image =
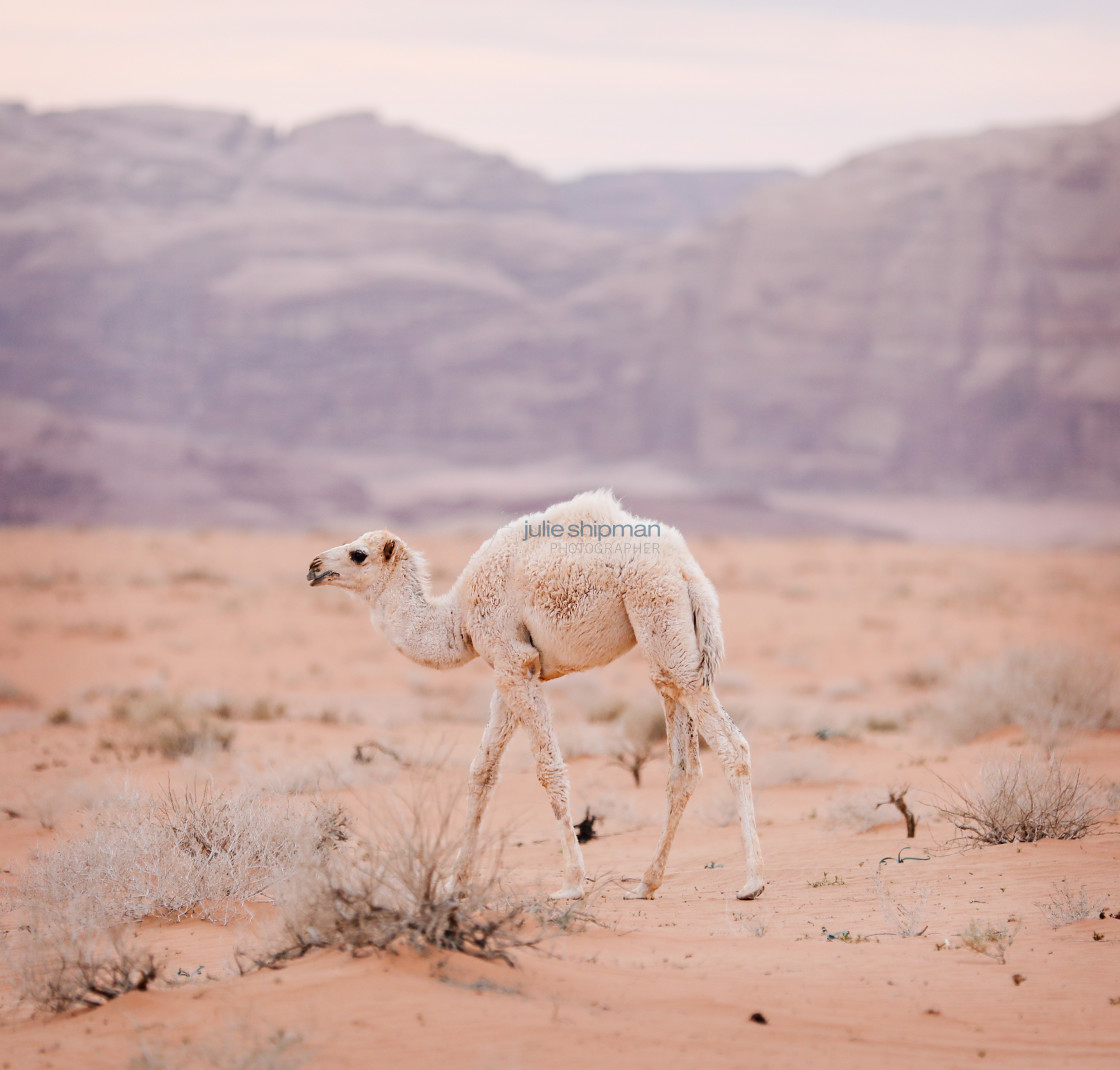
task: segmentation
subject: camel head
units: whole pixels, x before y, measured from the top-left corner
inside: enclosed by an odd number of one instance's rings
[[[356,595],[374,599],[382,592],[391,573],[402,555],[403,543],[385,529],[364,534],[352,542],[329,549],[316,556],[309,566],[307,578],[311,586],[326,584],[340,587]]]

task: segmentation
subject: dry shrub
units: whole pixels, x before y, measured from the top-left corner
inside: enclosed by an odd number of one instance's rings
[[[916,889],[910,902],[902,902],[883,880],[880,874],[876,873],[873,882],[883,916],[893,932],[905,939],[923,934],[927,927],[926,919],[927,905],[931,892],[930,888],[924,886]]]
[[[454,818],[454,796],[435,790],[428,775],[412,780],[412,793],[387,800],[370,819],[375,835],[355,838],[342,849],[303,865],[275,891],[285,919],[276,943],[262,954],[244,956],[243,969],[268,965],[299,956],[314,948],[340,948],[356,954],[406,944],[421,949],[453,950],[483,958],[512,962],[510,950],[538,942],[544,926],[534,925],[530,903],[501,895],[498,882],[500,849],[492,846],[479,852],[475,874],[468,884],[455,890],[453,880],[461,833]]]
[[[641,772],[645,765],[653,759],[654,755],[651,742],[645,741],[639,742],[631,739],[623,739],[611,755],[611,762],[626,770],[632,777],[635,787],[641,787]]]
[[[980,784],[959,789],[950,785],[951,799],[937,805],[939,810],[960,832],[963,838],[982,844],[1032,842],[1043,839],[1076,839],[1087,835],[1101,821],[1104,811],[1095,782],[1085,782],[1080,769],[1067,770],[1057,758],[1044,762],[1019,758],[989,765],[981,771]]]
[[[321,853],[345,834],[345,815],[317,800],[268,800],[251,793],[228,795],[207,789],[176,792],[168,790],[158,797],[130,794],[94,816],[84,835],[37,853],[16,880],[17,903],[52,919],[53,926],[72,931],[100,928],[122,921],[150,916],[180,917],[192,914],[223,923],[246,902],[258,897],[308,853]]]
[[[1107,657],[1065,648],[1011,648],[997,659],[977,665],[958,680],[946,714],[958,737],[968,739],[1006,725],[1020,725],[1031,737],[1050,749],[1068,732],[1109,727],[1116,723],[1118,708],[1116,663]]]
[[[1000,929],[990,923],[973,919],[959,935],[965,948],[994,959],[1001,964],[1005,964],[1007,953],[1013,942],[1018,930]]]
[[[138,736],[138,744],[171,759],[189,756],[204,756],[229,749],[235,736],[234,730],[226,723],[232,715],[230,705],[223,698],[210,696],[187,698],[158,689],[144,690],[137,689],[124,692],[113,702],[112,716],[131,725]]]
[[[119,929],[73,933],[32,926],[21,951],[16,971],[16,984],[21,998],[28,999],[41,1008],[57,1013],[75,1006],[98,1006],[129,991],[144,990],[158,977],[158,966],[150,951],[138,947]]]
[[[1098,917],[1104,906],[1106,896],[1089,896],[1084,884],[1077,893],[1072,892],[1067,881],[1063,880],[1061,885],[1057,885],[1047,901],[1037,904],[1051,926],[1056,928],[1078,921]]]

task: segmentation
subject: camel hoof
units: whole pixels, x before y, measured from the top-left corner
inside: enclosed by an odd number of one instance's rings
[[[765,887],[765,883],[761,882],[755,883],[748,883],[736,893],[737,900],[752,900],[758,898],[763,892]]]
[[[582,899],[585,893],[582,885],[570,885],[548,895],[550,900],[575,900]]]
[[[643,899],[653,899],[653,890],[648,887],[643,880],[635,889],[624,892],[623,898],[628,900]]]

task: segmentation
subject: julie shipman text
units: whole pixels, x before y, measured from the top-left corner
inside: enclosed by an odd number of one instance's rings
[[[560,538],[566,535],[575,538],[613,538],[634,537],[641,538],[661,535],[660,523],[614,524],[599,524],[583,521],[566,525],[541,521],[537,526],[525,521],[524,528],[523,541],[533,538]]]

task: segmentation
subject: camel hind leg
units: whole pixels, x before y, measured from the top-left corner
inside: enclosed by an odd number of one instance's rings
[[[718,701],[713,690],[709,689],[683,695],[682,701],[694,716],[703,735],[719,758],[736,799],[746,860],[747,878],[736,897],[743,900],[753,899],[762,894],[765,886],[762,874],[762,861],[751,787],[751,766],[749,745],[737,726]]]
[[[653,858],[637,888],[625,893],[624,899],[648,899],[660,887],[675,834],[684,810],[700,779],[699,742],[696,724],[691,714],[672,694],[663,692],[662,696],[665,711],[670,761],[667,791],[665,824]]]
[[[626,608],[638,643],[648,662],[654,684],[663,695],[672,695],[688,714],[687,722],[700,732],[720,759],[736,800],[746,860],[747,879],[736,895],[741,899],[752,899],[763,892],[762,863],[751,788],[750,747],[740,731],[718,702],[709,679],[723,649],[715,603],[704,598],[704,587],[684,581],[677,589],[664,585],[656,590],[656,599],[643,589],[626,598]],[[653,890],[645,879],[634,894],[652,895]],[[659,883],[661,874],[654,869],[660,853],[650,871]],[[669,842],[676,823],[667,831]]]

